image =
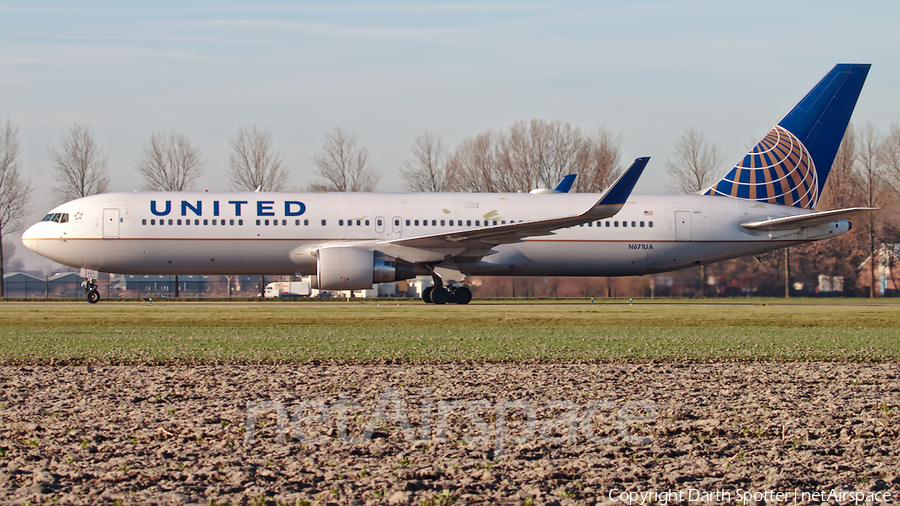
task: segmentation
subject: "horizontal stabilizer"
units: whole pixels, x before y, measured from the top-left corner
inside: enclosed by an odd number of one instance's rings
[[[809,213],[792,216],[771,219],[753,222],[742,223],[741,227],[751,230],[768,231],[772,231],[791,230],[812,227],[818,225],[839,220],[847,219],[877,211],[879,208],[870,208],[860,207]]]

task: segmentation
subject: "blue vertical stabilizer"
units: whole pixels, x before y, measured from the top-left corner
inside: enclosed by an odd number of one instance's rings
[[[810,209],[814,209],[821,193],[869,70],[870,64],[838,64],[721,180],[703,193],[707,195],[720,195]]]

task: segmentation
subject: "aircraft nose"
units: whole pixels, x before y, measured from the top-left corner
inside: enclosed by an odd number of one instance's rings
[[[25,247],[36,253],[39,253],[39,239],[38,241],[39,233],[40,223],[31,226],[23,233],[22,237],[22,241]]]

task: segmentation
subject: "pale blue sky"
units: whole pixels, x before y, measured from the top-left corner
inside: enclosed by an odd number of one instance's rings
[[[225,190],[228,141],[240,124],[255,123],[270,130],[293,175],[292,186],[306,187],[312,171],[311,155],[321,146],[324,132],[339,125],[355,132],[383,174],[381,191],[401,191],[399,171],[415,133],[425,128],[439,131],[451,147],[469,135],[533,118],[564,121],[588,130],[602,124],[623,136],[625,158],[653,157],[637,191],[662,193],[666,187],[665,161],[674,142],[688,125],[701,129],[734,163],[837,62],[873,63],[853,121],[871,121],[883,131],[900,118],[900,57],[900,2],[806,2],[644,1],[622,2],[361,3],[129,2],[104,2],[0,2],[0,117],[8,117],[19,127],[24,169],[37,188],[31,219],[38,219],[50,206],[51,171],[46,154],[73,121],[88,123],[110,158],[111,189],[129,191],[141,186],[133,166],[152,130],[169,129],[187,134],[203,152],[207,170],[197,189]]]

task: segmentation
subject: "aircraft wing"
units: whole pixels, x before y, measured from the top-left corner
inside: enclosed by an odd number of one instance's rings
[[[751,230],[772,231],[790,230],[810,227],[833,221],[845,219],[870,213],[878,210],[878,208],[857,207],[835,210],[815,212],[810,213],[759,221],[742,223],[741,227]]]
[[[413,237],[380,242],[378,245],[388,246],[392,251],[397,251],[397,247],[406,247],[421,250],[433,249],[450,252],[457,254],[467,249],[488,250],[494,245],[517,242],[526,236],[551,235],[556,230],[610,217],[616,214],[623,206],[648,162],[650,157],[643,157],[635,160],[600,196],[592,206],[581,213],[575,215],[501,225]]]

